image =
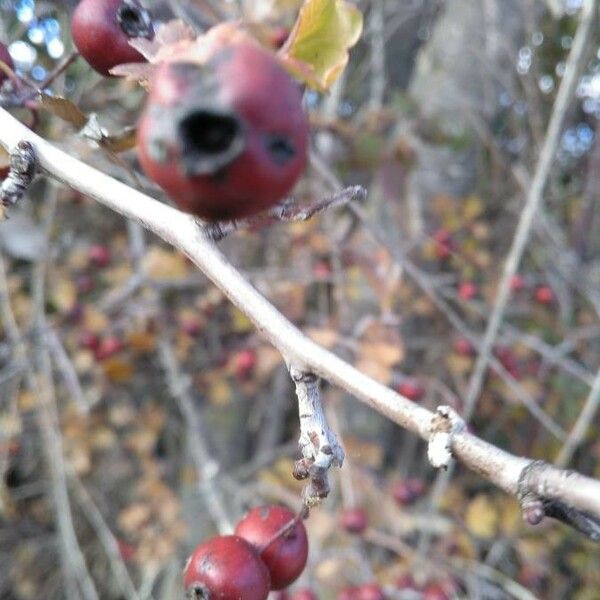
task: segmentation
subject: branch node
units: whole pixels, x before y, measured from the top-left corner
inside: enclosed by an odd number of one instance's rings
[[[4,207],[13,206],[21,199],[34,177],[36,170],[36,155],[33,147],[31,143],[27,141],[20,141],[10,152],[10,169],[8,175],[0,187],[0,202]]]
[[[428,458],[431,465],[435,468],[441,468],[445,470],[448,468],[452,459],[452,450],[453,436],[458,433],[462,432],[466,426],[464,421],[455,410],[448,406],[444,405],[437,407],[436,412],[432,418],[430,426],[430,435],[428,445]]]
[[[302,456],[295,464],[293,474],[297,480],[309,480],[302,493],[303,502],[306,507],[311,507],[317,504],[328,495],[330,488],[328,477],[328,471],[333,466],[342,466],[344,458],[344,452],[335,434],[330,428],[323,410],[319,388],[319,378],[313,373],[304,371],[290,364],[288,369],[295,386],[298,400],[300,420],[300,429],[299,446]]]

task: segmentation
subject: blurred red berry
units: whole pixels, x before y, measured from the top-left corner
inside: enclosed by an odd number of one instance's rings
[[[277,26],[272,29],[269,36],[269,41],[273,47],[273,48],[277,49],[281,48],[289,37],[290,31],[287,27],[281,26]]]
[[[185,316],[180,319],[180,326],[182,331],[188,335],[192,337],[196,336],[202,331],[202,325],[201,320],[192,316]]]
[[[368,583],[362,585],[358,587],[356,596],[358,600],[385,600],[385,596],[382,589],[378,584],[374,583]]]
[[[358,592],[358,588],[354,586],[348,586],[343,588],[338,592],[336,596],[337,600],[359,600]]]
[[[417,589],[417,586],[412,576],[408,573],[397,578],[395,583],[395,587],[400,590],[407,589]]]
[[[543,305],[551,305],[555,300],[555,295],[553,291],[549,286],[545,285],[540,285],[535,288],[534,297],[537,302]]]
[[[416,478],[407,478],[407,479],[396,481],[391,488],[391,493],[395,501],[402,506],[408,506],[416,502],[423,494],[425,490],[425,485],[423,481]]]
[[[460,356],[470,357],[475,353],[475,349],[471,343],[467,338],[463,337],[456,339],[453,345],[454,352]]]
[[[422,600],[451,600],[451,598],[446,592],[444,588],[441,584],[437,583],[430,583],[423,589]]]
[[[238,379],[245,380],[250,377],[256,365],[256,354],[254,350],[250,349],[244,349],[235,355],[235,372]]]
[[[342,511],[340,522],[343,529],[349,533],[354,534],[362,534],[368,526],[368,516],[365,509],[356,507],[358,508],[349,508]]]
[[[446,229],[440,229],[433,234],[435,256],[440,260],[446,260],[451,256],[454,245],[451,235]]]
[[[89,293],[93,290],[95,286],[95,282],[92,276],[88,274],[84,274],[77,277],[75,283],[78,293],[83,294]]]
[[[111,357],[121,352],[125,348],[124,344],[121,339],[113,335],[106,338],[102,340],[96,350],[95,355],[96,360],[101,361]]]
[[[464,301],[468,301],[474,299],[478,294],[478,288],[476,284],[470,281],[466,281],[459,284],[458,291],[458,297]]]
[[[111,259],[111,255],[110,251],[107,246],[102,245],[98,244],[91,247],[88,252],[88,256],[90,263],[96,267],[101,268],[106,267],[110,263]]]
[[[301,588],[292,594],[290,600],[318,600],[318,596],[314,592],[308,588]]]
[[[518,292],[523,290],[526,286],[525,278],[519,274],[515,274],[510,281],[510,290],[513,292]]]
[[[100,344],[100,340],[98,336],[94,333],[90,332],[82,332],[80,339],[80,345],[81,347],[95,352],[98,348]]]
[[[6,46],[2,43],[0,43],[0,61],[4,62],[7,66],[14,70],[14,64],[10,54]],[[4,71],[0,70],[0,84],[2,84],[7,77]]]
[[[417,401],[421,400],[424,396],[426,391],[422,383],[418,379],[414,378],[405,378],[397,387],[398,393],[413,401]]]

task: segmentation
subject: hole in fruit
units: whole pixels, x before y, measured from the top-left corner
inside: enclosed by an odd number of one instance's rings
[[[142,37],[150,39],[153,37],[154,31],[151,18],[149,12],[144,8],[138,4],[133,2],[124,2],[117,10],[116,17],[120,27],[128,38]]]
[[[277,165],[283,165],[294,157],[296,153],[295,147],[293,145],[286,137],[279,135],[270,135],[267,140],[267,150]]]
[[[244,136],[239,121],[235,116],[224,111],[201,108],[189,112],[179,121],[178,128],[179,138],[182,145],[182,151],[186,173],[191,175],[210,174],[216,173],[225,167],[241,153],[245,145]]]

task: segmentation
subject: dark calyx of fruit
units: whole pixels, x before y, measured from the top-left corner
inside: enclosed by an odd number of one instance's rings
[[[179,121],[177,128],[181,146],[183,163],[186,175],[201,175],[214,174],[225,167],[238,157],[245,147],[245,138],[240,121],[234,114],[223,110],[205,107],[197,107],[184,114]]]
[[[136,2],[130,1],[125,1],[117,10],[117,21],[120,27],[128,38],[132,38],[141,37],[151,39],[154,34],[154,30],[151,17],[148,11]]]
[[[198,584],[194,584],[187,590],[185,595],[187,600],[210,600],[211,596],[210,592],[204,585]]]

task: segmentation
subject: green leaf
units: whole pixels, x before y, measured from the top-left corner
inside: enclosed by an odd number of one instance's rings
[[[300,11],[298,18],[288,40],[280,53],[283,62],[293,73],[311,87],[323,91],[329,89],[344,69],[348,61],[348,50],[356,44],[362,32],[363,18],[360,10],[343,0],[306,0]]]

